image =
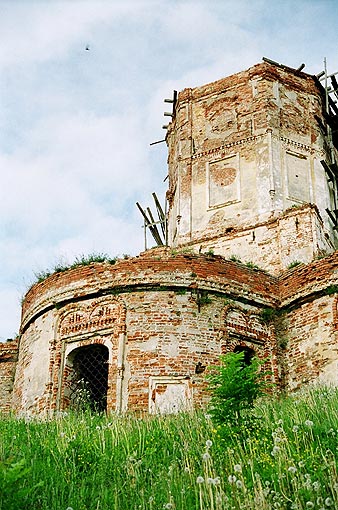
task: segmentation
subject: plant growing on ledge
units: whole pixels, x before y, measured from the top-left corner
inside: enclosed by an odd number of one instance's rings
[[[267,325],[272,323],[278,315],[278,313],[276,309],[269,307],[265,307],[267,308],[263,308],[260,314],[262,321]]]
[[[74,262],[69,264],[61,262],[57,263],[52,269],[44,271],[34,273],[36,281],[33,283],[39,283],[43,281],[53,274],[55,273],[59,273],[82,266],[86,266],[92,263],[99,263],[105,262],[111,264],[115,264],[119,257],[110,257],[109,255],[100,253],[94,253],[86,255],[83,254],[75,258]],[[125,254],[123,258],[126,258]]]
[[[286,319],[287,309],[277,309],[270,307],[266,307],[261,310],[260,315],[262,322],[269,326],[272,324],[274,325],[275,331],[277,338],[277,344],[279,348],[283,350],[287,347],[288,343],[288,339],[286,335],[287,326],[286,325]]]
[[[296,261],[292,261],[287,267],[287,269],[293,269],[293,268],[298,266],[304,263],[300,262],[302,261],[294,260]]]
[[[245,263],[245,266],[252,269],[258,269],[259,271],[260,267],[255,264],[251,261],[249,261]]]
[[[327,295],[332,295],[338,293],[338,285],[331,285],[326,288],[325,293]]]
[[[200,312],[201,306],[208,304],[210,304],[212,301],[210,297],[209,296],[207,291],[203,290],[196,289],[194,292],[196,297],[195,297],[198,308],[198,312]]]

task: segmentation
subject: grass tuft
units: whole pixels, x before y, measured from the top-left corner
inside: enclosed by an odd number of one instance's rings
[[[33,284],[42,282],[43,281],[53,274],[57,273],[61,273],[66,271],[72,269],[82,266],[87,266],[93,263],[99,263],[105,262],[111,264],[115,264],[119,257],[111,257],[106,254],[98,253],[94,253],[90,254],[77,256],[74,261],[69,264],[61,262],[57,263],[53,268],[49,270],[45,270],[38,272],[33,273],[35,277],[35,281]],[[130,257],[124,253],[123,258],[126,259]]]

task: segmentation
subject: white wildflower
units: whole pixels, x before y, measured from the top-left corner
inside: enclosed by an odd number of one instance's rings
[[[327,497],[324,502],[326,506],[331,506],[333,503],[332,499],[328,497]]]
[[[236,480],[236,485],[238,488],[242,488],[243,486],[243,484],[241,480]]]
[[[271,450],[271,455],[274,456],[278,453],[280,452],[280,448],[278,446],[274,446],[272,452]]]
[[[211,457],[209,453],[207,452],[205,452],[202,456],[203,461],[207,461],[211,459]]]
[[[297,472],[297,468],[295,466],[291,466],[288,468],[288,472],[292,473],[296,473]]]
[[[202,476],[198,476],[196,480],[197,485],[198,484],[202,484],[204,482],[204,478]]]
[[[314,425],[313,421],[309,420],[307,420],[304,422],[305,426],[306,426],[310,428]]]
[[[209,448],[211,447],[213,443],[212,442],[212,441],[208,439],[205,444],[206,444],[206,447]]]
[[[228,482],[232,484],[236,482],[237,478],[235,475],[229,475],[228,480]]]
[[[236,464],[235,466],[234,464],[234,471],[237,472],[241,472],[242,470],[242,468],[240,464]]]
[[[306,504],[306,508],[314,508],[314,503],[311,501],[307,501]]]

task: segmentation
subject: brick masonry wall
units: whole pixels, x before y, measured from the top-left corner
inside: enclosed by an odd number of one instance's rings
[[[246,228],[234,227],[226,234],[220,230],[218,235],[212,236],[207,235],[197,240],[191,241],[185,244],[197,253],[198,251],[207,253],[211,251],[221,255],[226,258],[234,257],[244,263],[250,262],[271,273],[277,275],[281,274],[284,268],[297,261],[310,263],[316,256],[332,252],[333,247],[327,239],[321,235],[323,224],[316,207],[310,204],[306,204],[285,211],[282,215],[257,224],[253,227]]]
[[[323,296],[313,301],[305,303],[287,315],[288,325],[288,350],[287,355],[288,377],[288,387],[291,391],[297,389],[311,382],[331,384],[337,385],[338,363],[338,349],[337,324],[333,319],[333,312],[337,305],[337,301],[335,296]]]
[[[18,353],[18,341],[10,341],[12,342],[0,343],[0,413],[8,413],[11,408],[11,401],[14,379],[17,359]]]
[[[35,285],[27,294],[24,303],[19,357],[12,404],[18,412],[38,413],[66,408],[69,401],[64,388],[65,375],[69,376],[68,360],[75,350],[96,343],[102,344],[109,350],[109,361],[107,405],[110,410],[124,411],[130,409],[141,412],[178,405],[175,399],[179,392],[191,406],[205,405],[208,398],[205,388],[205,369],[216,363],[220,354],[240,347],[253,350],[261,358],[269,357],[275,383],[292,390],[307,382],[319,381],[337,383],[337,302],[335,291],[338,286],[338,253],[307,265],[301,265],[277,277],[216,256],[172,253],[169,249],[159,248],[148,251],[133,259],[119,261],[116,265],[94,264],[49,277],[46,281]],[[280,310],[270,323],[263,320],[264,310]]]
[[[260,321],[260,313],[264,307],[275,306],[278,300],[274,290],[277,279],[266,274],[226,260],[218,256],[172,255],[170,249],[153,249],[134,259],[122,260],[115,265],[95,264],[52,276],[29,291],[24,302],[20,351],[13,400],[15,409],[19,412],[39,413],[67,407],[67,397],[63,386],[68,357],[76,349],[96,343],[103,343],[109,349],[109,372],[108,409],[122,411],[129,409],[147,411],[157,405],[165,406],[168,399],[175,403],[175,392],[182,392],[193,406],[203,405],[206,401],[204,369],[217,362],[219,354],[233,349],[236,345],[252,349],[261,357],[271,356],[274,379],[279,380],[278,355],[274,330]]]
[[[169,243],[174,246],[191,245],[197,250],[213,248],[215,253],[225,256],[236,255],[242,260],[249,260],[276,275],[287,268],[290,262],[297,260],[307,263],[319,255],[332,253],[338,246],[338,237],[325,209],[333,209],[326,174],[319,160],[329,158],[317,118],[324,124],[322,93],[313,76],[284,67],[263,63],[242,72],[203,86],[184,90],[178,96],[175,113],[167,133],[169,156]],[[310,210],[299,212],[296,233],[290,208],[307,206]],[[311,210],[316,203],[317,211]]]
[[[322,93],[314,77],[285,67],[263,63],[243,72],[194,89],[185,89],[179,94],[175,114],[167,132],[169,155],[169,241],[172,246],[184,248],[185,252],[177,253],[165,248],[155,249],[115,264],[93,264],[53,275],[30,289],[23,304],[19,352],[12,401],[16,412],[38,413],[67,408],[76,371],[72,363],[80,349],[90,349],[96,342],[108,355],[108,381],[107,406],[109,410],[161,411],[175,410],[184,401],[186,407],[203,405],[206,401],[204,370],[216,363],[220,353],[240,348],[251,349],[262,357],[269,356],[274,380],[281,386],[294,389],[305,383],[318,381],[337,384],[337,296],[338,238],[325,211],[332,206],[326,175],[320,161],[327,158],[327,150],[317,118],[325,125]],[[15,347],[0,365],[0,405],[8,410],[16,352]],[[224,258],[232,255],[245,262],[252,262],[264,270],[257,270]],[[306,263],[291,270],[286,269],[296,260]],[[263,321],[264,313],[272,311],[269,322]],[[319,261],[314,259],[332,253]]]
[[[284,318],[286,327],[287,351],[286,363],[287,367],[287,386],[291,391],[310,382],[315,382],[338,385],[338,321],[337,308],[338,274],[338,251],[330,256],[306,265],[301,265],[283,274],[279,280],[281,304],[285,312]]]

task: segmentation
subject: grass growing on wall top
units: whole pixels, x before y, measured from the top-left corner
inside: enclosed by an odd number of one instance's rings
[[[148,417],[141,419],[130,416],[121,417],[84,414],[63,415],[46,422],[18,420],[13,418],[3,418],[0,423],[0,508],[8,510],[28,509],[57,510],[160,510],[164,509],[193,510],[249,509],[254,510],[283,509],[287,510],[338,509],[338,481],[336,468],[338,425],[338,390],[322,388],[275,400],[269,399],[258,402],[254,410],[258,420],[254,429],[251,421],[245,427],[245,416],[242,430],[232,434],[230,429],[225,435],[221,426],[215,426],[208,415],[201,412],[164,417]]]
[[[93,253],[91,254],[77,256],[72,263],[60,262],[56,264],[50,269],[39,271],[34,273],[34,281],[29,288],[31,288],[34,284],[42,282],[50,276],[55,273],[59,273],[82,266],[86,266],[92,263],[99,263],[105,262],[111,264],[115,264],[119,257],[112,257],[106,254],[100,253]],[[123,258],[126,259],[130,257],[124,253]]]

